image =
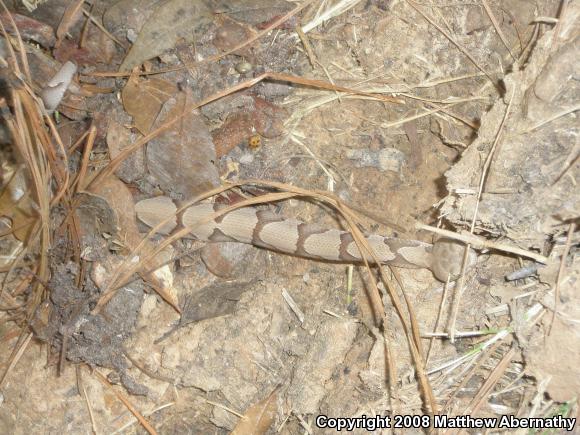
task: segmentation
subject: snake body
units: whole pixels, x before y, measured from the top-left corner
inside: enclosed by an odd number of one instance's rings
[[[211,219],[215,212],[226,206],[212,203],[202,203],[190,206],[177,215],[178,206],[169,197],[156,197],[136,203],[136,212],[139,219],[152,228],[164,221],[168,222],[157,232],[168,234],[179,226],[189,227],[196,239],[213,242],[232,241],[255,245],[263,248],[297,256],[336,262],[359,263],[363,260],[351,232],[327,228],[278,215],[271,211],[247,207],[240,208]],[[381,263],[399,267],[412,268],[426,268],[431,270],[437,279],[444,281],[449,276],[456,277],[459,272],[464,245],[449,239],[442,239],[433,244],[418,241],[369,234],[366,238]],[[472,252],[471,263],[475,256]]]

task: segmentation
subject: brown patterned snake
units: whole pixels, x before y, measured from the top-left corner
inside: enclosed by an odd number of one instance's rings
[[[229,241],[241,242],[284,253],[309,258],[348,263],[361,263],[361,256],[350,232],[325,228],[278,215],[270,211],[247,207],[234,210],[211,220],[207,220],[214,212],[224,206],[211,203],[203,203],[190,206],[176,217],[177,207],[169,197],[156,197],[136,203],[136,212],[139,219],[152,228],[165,220],[169,222],[158,231],[167,235],[179,225],[191,228],[191,233],[199,240],[218,242]],[[464,245],[449,239],[441,239],[433,245],[419,241],[373,235],[365,236],[381,263],[408,268],[426,268],[431,270],[438,280],[445,281],[450,274],[452,278],[459,274]],[[470,254],[470,264],[475,263],[475,252]]]

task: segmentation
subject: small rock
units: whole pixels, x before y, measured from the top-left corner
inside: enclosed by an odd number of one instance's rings
[[[346,155],[347,158],[355,161],[355,167],[374,167],[382,171],[390,171],[400,173],[405,159],[404,153],[394,148],[384,148],[377,151],[373,151],[368,149],[358,150],[347,150]]]
[[[244,41],[252,36],[248,29],[240,24],[227,20],[217,31],[214,40],[214,45],[221,51],[227,51],[239,45],[240,41]]]
[[[235,269],[238,264],[243,261],[243,255],[250,249],[249,245],[233,242],[223,242],[221,243],[210,243],[203,247],[201,251],[201,257],[208,270],[215,275],[224,278],[229,278],[236,274]]]
[[[238,63],[235,66],[236,71],[240,74],[244,74],[248,73],[253,70],[253,65],[250,63],[246,61],[242,61]]]
[[[254,160],[254,155],[250,153],[246,153],[242,155],[239,160],[239,163],[247,165],[247,164],[251,164]]]

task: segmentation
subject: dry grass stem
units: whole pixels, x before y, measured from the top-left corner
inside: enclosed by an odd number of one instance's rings
[[[96,370],[91,373],[93,373],[98,380],[110,390],[114,393],[114,394],[125,406],[135,417],[147,432],[151,435],[157,435],[157,432],[146,419],[132,404],[125,396],[125,395],[116,390],[109,382],[106,377]]]
[[[554,305],[551,319],[550,324],[548,330],[548,335],[552,334],[551,333],[560,298],[560,287],[561,281],[564,275],[565,270],[566,262],[570,249],[572,243],[572,237],[576,228],[576,223],[572,222],[569,226],[565,247],[561,259],[556,280],[554,295]]]
[[[344,13],[352,8],[358,4],[362,0],[340,0],[335,4],[327,9],[323,12],[316,15],[316,17],[309,22],[302,26],[302,32],[307,33],[321,24],[330,19],[340,15]]]
[[[144,418],[145,417],[149,417],[155,413],[164,409],[169,408],[175,405],[175,402],[170,402],[159,406],[152,410],[148,412],[143,413]],[[117,435],[125,432],[125,430],[139,422],[139,420],[135,418],[132,417],[132,420],[127,423],[118,429],[111,433],[111,435]]]
[[[474,59],[472,55],[451,36],[451,34],[446,31],[440,26],[429,16],[419,8],[415,2],[411,0],[404,0],[409,5],[442,34],[463,54],[471,61],[473,65],[483,73],[490,81],[497,88],[496,80]]]
[[[510,97],[493,143],[485,161],[480,178],[475,206],[469,232],[473,235],[477,218],[481,197],[490,166],[493,160],[499,142],[502,136],[503,131],[511,110],[512,105],[516,90],[514,85]],[[471,246],[468,242],[465,248],[462,264],[461,273],[457,281],[456,290],[456,296],[452,308],[451,318],[449,323],[450,341],[454,343],[454,337],[455,325],[464,289],[465,279],[465,271]]]
[[[465,411],[465,415],[472,415],[477,414],[483,404],[484,404],[492,390],[504,374],[507,368],[510,364],[516,353],[514,347],[509,350],[489,375],[486,380],[468,406]]]
[[[31,332],[25,335],[23,330],[18,341],[13,349],[11,356],[8,360],[8,364],[1,377],[0,378],[0,389],[6,381],[9,374],[18,362],[27,348],[34,334]]]
[[[99,20],[92,15],[88,10],[84,9],[82,9],[82,13],[105,35],[111,40],[125,50],[129,49],[119,40],[106,29]]]
[[[98,435],[99,434],[94,416],[94,414],[92,408],[86,389],[83,384],[81,388],[82,393],[84,399],[87,406],[87,410],[89,414],[90,422],[91,420],[92,431],[94,435]]]
[[[492,24],[500,39],[506,48],[513,60],[517,61],[516,57],[515,57],[505,36],[502,31],[500,26],[487,1],[488,0],[481,0],[483,6]]]
[[[472,248],[479,250],[490,249],[532,259],[543,264],[548,264],[549,258],[540,254],[513,246],[484,239],[470,233],[459,233],[419,223],[415,223],[415,228],[419,230],[425,230],[443,236],[469,244],[470,244]]]
[[[450,286],[450,279],[449,277],[444,285],[441,299],[440,301],[436,319],[435,324],[433,327],[434,332],[438,330],[440,323],[444,307],[445,307],[447,298],[448,290]],[[430,341],[429,339],[429,344],[425,361],[425,365],[428,366],[434,341],[436,336],[432,335]]]

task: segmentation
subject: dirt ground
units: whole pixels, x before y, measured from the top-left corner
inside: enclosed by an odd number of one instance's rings
[[[437,433],[562,433],[559,423],[579,416],[577,400],[580,393],[579,192],[580,6],[577,2],[542,0],[454,2],[370,1],[128,0],[92,2],[53,0],[45,2],[7,2],[0,35],[0,260],[0,434],[56,433],[271,434],[335,433],[317,417],[428,416],[380,433],[427,433],[436,415],[496,418],[493,430],[450,424],[434,428]],[[311,193],[260,206],[282,215],[335,228],[349,228],[339,212],[315,194],[330,194],[360,216],[362,231],[431,243],[441,235],[470,243],[479,256],[455,281],[440,283],[428,269],[382,268],[317,261],[232,242],[206,243],[187,237],[146,236],[150,229],[136,218],[135,203],[164,194],[181,204],[212,189],[239,182],[243,185],[213,197],[224,205],[297,186]],[[535,429],[500,426],[502,415],[543,425]],[[280,189],[248,179],[284,183]],[[64,85],[54,80],[74,68]]]

